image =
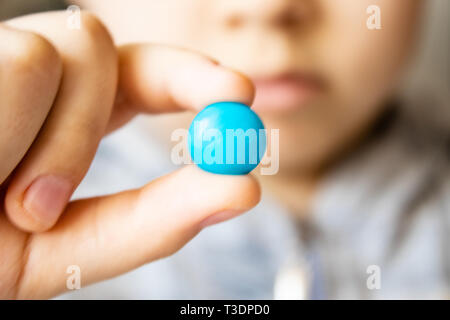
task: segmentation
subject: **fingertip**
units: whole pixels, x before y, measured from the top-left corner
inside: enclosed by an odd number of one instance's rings
[[[119,47],[120,68],[119,90],[121,94],[137,112],[158,113],[186,110],[198,111],[212,103],[222,101],[233,101],[251,105],[255,96],[255,88],[252,82],[248,77],[241,73],[221,64],[212,58],[190,50],[174,47],[150,44],[136,44]]]
[[[255,94],[255,87],[252,81],[247,76],[240,72],[221,65],[216,66],[220,71],[220,77],[218,76],[219,80],[217,81],[215,90],[217,90],[214,97],[212,97],[211,102],[227,101],[240,102],[250,106],[254,100]]]
[[[261,187],[259,182],[254,175],[249,174],[249,175],[244,176],[247,177],[246,194],[247,195],[246,200],[246,205],[248,209],[250,209],[254,207],[260,202],[262,193],[261,191]]]
[[[50,229],[53,225],[48,225],[37,219],[29,212],[25,209],[20,201],[13,199],[7,195],[5,199],[5,209],[6,215],[11,223],[16,227],[21,230],[27,232],[33,233],[37,233],[44,232]]]
[[[169,84],[169,90],[174,101],[183,108],[197,111],[202,109],[208,105],[216,102],[227,101],[240,102],[251,106],[255,96],[255,88],[250,78],[243,74],[206,57],[202,56],[197,56],[189,63],[185,63],[178,68],[175,73],[170,75]]]
[[[220,189],[220,194],[218,195],[213,190],[209,197],[213,202],[215,199],[216,212],[210,208],[210,213],[198,224],[201,229],[235,218],[250,210],[258,204],[261,198],[261,191],[260,184],[254,176],[250,175],[224,175],[211,173],[204,171],[193,165],[189,169],[192,173],[199,176],[204,175],[206,182],[206,187],[210,193],[212,189]]]
[[[227,175],[210,173],[203,170],[194,165],[188,165],[180,170],[179,173],[188,179],[193,181],[189,190],[190,193],[196,193],[204,196],[205,200],[211,202],[215,201],[214,206],[218,206],[224,209],[231,210],[246,211],[252,208],[260,201],[261,193],[261,189],[259,183],[255,177],[251,175]]]
[[[35,179],[27,188],[23,189],[23,183],[17,180],[12,182],[7,191],[5,199],[5,210],[10,221],[20,229],[29,232],[43,232],[52,228],[57,222],[64,210],[73,192],[73,184],[70,180],[54,175],[44,175]]]
[[[240,102],[246,104],[250,106],[253,102],[256,94],[256,89],[254,84],[252,80],[248,76],[241,72],[230,68],[228,68],[228,71],[233,74],[234,79],[234,89],[236,93],[237,98],[236,102]]]

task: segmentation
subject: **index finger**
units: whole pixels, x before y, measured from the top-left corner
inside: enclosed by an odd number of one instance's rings
[[[251,104],[254,98],[255,90],[251,81],[243,74],[221,65],[209,58],[193,51],[161,45],[147,44],[131,44],[119,47],[119,83],[118,94],[108,129],[110,131],[124,124],[138,113],[160,113],[187,110],[200,110],[208,104],[219,101],[233,101]]]

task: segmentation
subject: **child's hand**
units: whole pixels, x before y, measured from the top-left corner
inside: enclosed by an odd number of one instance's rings
[[[188,109],[197,110],[213,101],[230,100],[251,104],[254,92],[251,82],[240,74],[229,70],[196,53],[155,45],[132,45],[116,48],[104,26],[92,14],[82,13],[81,28],[72,30],[66,27],[66,14],[62,11],[22,17],[0,24],[0,186],[4,207],[0,211],[0,298],[47,298],[64,291],[66,284],[68,265],[79,265],[83,285],[117,275],[150,261],[169,255],[181,247],[207,224],[230,217],[253,207],[259,201],[259,186],[251,176],[222,176],[205,173],[191,165],[140,188],[115,195],[77,201],[66,204],[73,191],[83,178],[95,154],[99,141],[105,133],[124,124],[139,112],[158,113]],[[224,211],[232,211],[227,214],[212,215]]]

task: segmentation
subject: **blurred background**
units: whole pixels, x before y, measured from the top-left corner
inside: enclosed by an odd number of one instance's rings
[[[417,117],[416,121],[423,124],[425,128],[439,132],[438,137],[447,137],[450,132],[450,24],[450,0],[427,0],[427,10],[418,49],[407,75],[402,83],[402,90],[400,90],[401,99],[405,101],[404,105],[410,112],[411,117]],[[64,1],[54,0],[0,0],[0,21],[30,13],[51,10],[65,10],[69,4]],[[426,107],[426,112],[413,112],[418,108],[422,108]],[[377,0],[372,0],[375,5]]]
[[[429,105],[429,112],[425,114],[415,112],[411,114],[420,114],[421,120],[433,122],[432,127],[436,126],[445,131],[450,132],[450,18],[450,0],[425,0],[428,4],[422,36],[417,55],[409,74],[405,79],[404,90],[404,97],[409,108],[417,106]],[[0,20],[31,13],[52,10],[62,10],[68,7],[67,2],[60,0],[0,0]]]

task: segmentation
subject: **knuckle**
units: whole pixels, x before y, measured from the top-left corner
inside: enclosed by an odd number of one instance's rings
[[[114,42],[107,29],[100,20],[94,14],[85,11],[81,11],[80,16],[80,29],[74,30],[66,31],[64,43],[67,47],[61,48],[64,57],[71,57],[71,58],[82,62],[86,67],[90,68],[94,66],[94,71],[95,70],[101,73],[110,74],[115,72],[118,58]],[[66,50],[71,47],[70,51]]]
[[[14,48],[7,58],[7,67],[9,67],[14,74],[20,74],[29,76],[52,77],[59,77],[62,70],[62,63],[57,51],[46,39],[38,35],[32,33],[28,33],[15,41]]]
[[[82,11],[81,16],[82,25],[81,30],[83,41],[86,45],[86,47],[98,54],[99,59],[105,59],[105,53],[115,52],[115,48],[114,43],[111,36],[109,32],[100,19],[90,12]]]
[[[88,11],[83,11],[80,13],[82,22],[83,29],[84,29],[92,34],[99,34],[103,32],[105,28],[103,24],[99,18],[94,14]]]

